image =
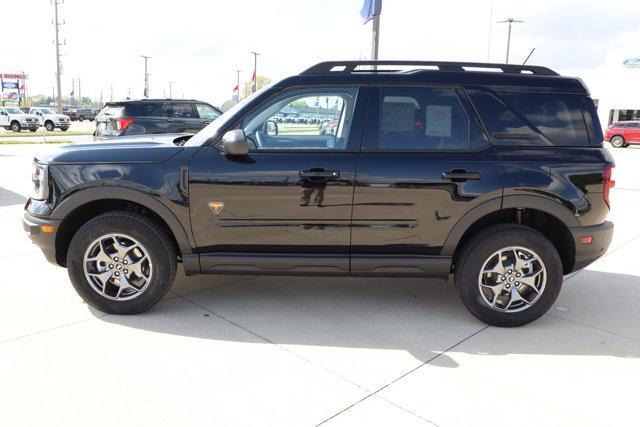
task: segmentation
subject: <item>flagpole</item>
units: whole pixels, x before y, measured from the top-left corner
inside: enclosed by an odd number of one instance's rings
[[[372,43],[371,60],[378,60],[379,44],[380,17],[380,13],[373,16],[372,37]]]

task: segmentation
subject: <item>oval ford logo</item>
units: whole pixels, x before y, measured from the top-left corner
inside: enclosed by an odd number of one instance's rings
[[[628,59],[623,61],[623,65],[626,67],[631,68],[640,68],[640,58],[631,58],[633,59]]]

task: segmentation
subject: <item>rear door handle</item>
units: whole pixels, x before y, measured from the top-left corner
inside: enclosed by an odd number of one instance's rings
[[[450,171],[441,173],[441,177],[446,180],[456,181],[479,180],[480,178],[480,173],[476,172],[469,172],[465,170],[452,170]]]
[[[299,177],[303,179],[311,179],[316,178],[316,179],[320,178],[325,179],[340,179],[340,171],[333,171],[321,169],[311,169],[306,171],[299,171]]]

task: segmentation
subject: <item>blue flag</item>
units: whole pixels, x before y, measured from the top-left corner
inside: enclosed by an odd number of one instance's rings
[[[372,20],[375,15],[379,15],[381,12],[382,0],[364,0],[364,2],[360,14],[364,21],[363,23],[367,23],[368,21]]]

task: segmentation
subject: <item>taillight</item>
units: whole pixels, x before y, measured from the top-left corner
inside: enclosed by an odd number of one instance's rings
[[[613,170],[613,165],[607,164],[605,167],[604,172],[603,195],[604,200],[607,205],[611,209],[610,199],[609,197],[610,193],[610,189],[615,186],[615,181],[612,176]]]
[[[132,118],[122,117],[124,118],[120,118],[116,119],[116,130],[122,131],[126,129],[129,125],[133,124],[134,120]]]

